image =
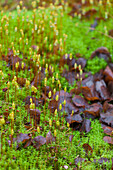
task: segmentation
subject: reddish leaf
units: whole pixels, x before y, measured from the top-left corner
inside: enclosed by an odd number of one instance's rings
[[[89,144],[85,143],[84,145],[83,143],[83,147],[86,153],[88,154],[89,152],[92,153],[93,153],[93,150]]]
[[[45,144],[46,142],[46,138],[45,138],[42,136],[38,136],[33,139],[32,140],[33,146],[37,149],[41,148],[39,147]]]
[[[46,136],[46,144],[53,143],[51,142],[55,141],[55,139],[52,135],[51,131],[49,131]]]
[[[108,136],[105,136],[103,139],[104,141],[110,144],[113,144],[113,138]]]
[[[5,120],[6,121],[8,121],[9,112],[7,111],[3,113]]]
[[[111,136],[112,134],[113,136],[113,128],[108,126],[104,126],[106,127],[103,127],[104,131],[104,133]]]

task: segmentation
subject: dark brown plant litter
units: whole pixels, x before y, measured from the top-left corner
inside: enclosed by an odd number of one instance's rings
[[[93,149],[91,147],[88,143],[84,143],[83,146],[84,149],[87,155],[90,151],[90,153],[93,153]]]
[[[106,62],[110,62],[111,61],[111,57],[109,52],[107,48],[105,47],[101,47],[97,49],[92,53],[90,58],[92,59],[93,58],[97,56],[100,58],[103,58]]]

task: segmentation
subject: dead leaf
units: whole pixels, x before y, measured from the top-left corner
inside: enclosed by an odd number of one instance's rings
[[[113,110],[112,110],[110,111],[109,111],[105,113],[100,114],[100,121],[105,124],[107,124],[107,125],[112,127],[113,129]]]
[[[88,133],[91,129],[91,121],[88,119],[84,119],[82,123],[82,125],[80,129],[80,132],[84,131],[84,132]]]
[[[24,87],[26,83],[27,78],[26,80],[26,78],[21,78],[17,77],[17,83],[22,87]]]
[[[75,123],[73,122],[82,123],[83,120],[81,116],[79,115],[81,114],[75,114],[72,116],[69,114],[70,115],[66,116],[66,121],[70,124]]]
[[[37,149],[41,148],[39,147],[45,144],[46,142],[46,138],[45,138],[42,136],[38,136],[33,139],[32,140],[33,146]]]
[[[87,154],[90,152],[91,153],[93,153],[93,149],[92,148],[89,144],[85,143],[84,142],[83,147],[84,149]]]
[[[113,81],[113,73],[109,66],[107,66],[104,71],[103,74],[105,76],[105,80],[106,82]]]
[[[88,102],[82,97],[78,95],[75,95],[72,99],[73,103],[78,107],[83,107],[84,108],[88,106]]]
[[[72,142],[72,140],[74,136],[75,135],[70,135],[69,137],[69,141]]]
[[[96,89],[96,90],[99,94],[99,95],[101,98],[101,100],[108,100],[110,98],[107,87],[104,81],[105,80],[99,80],[101,81],[96,81],[95,85]]]
[[[53,142],[54,140],[55,142],[55,139],[52,135],[51,131],[49,131],[46,136],[46,142],[47,146],[48,144]]]
[[[103,58],[106,62],[110,62],[111,61],[111,57],[109,52],[107,48],[105,47],[101,47],[97,49],[92,53],[90,58],[92,59],[93,58],[97,56],[100,58]]]
[[[40,123],[40,117],[41,111],[37,109],[31,109],[27,112],[30,113],[30,117],[33,118],[34,122],[34,125],[36,125]]]
[[[103,140],[108,143],[111,144],[113,144],[113,138],[108,136],[104,136]]]

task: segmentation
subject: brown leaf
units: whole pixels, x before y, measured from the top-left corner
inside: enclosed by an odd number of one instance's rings
[[[91,9],[90,9],[86,12],[85,13],[83,16],[87,18],[90,18],[97,13],[97,10],[93,8]]]
[[[27,134],[19,133],[16,138],[13,138],[13,142],[17,142],[17,144],[25,143],[29,140],[30,140],[31,137]]]
[[[84,119],[82,125],[80,129],[80,132],[84,131],[84,132],[88,133],[91,129],[91,121],[88,119]]]
[[[105,101],[103,105],[103,108],[104,112],[110,111],[113,110],[113,99],[107,101]]]
[[[84,69],[86,65],[86,59],[82,58],[79,58],[77,61],[77,65],[81,65],[81,68]]]
[[[99,80],[101,81],[96,81],[95,85],[96,89],[96,90],[99,94],[101,98],[101,100],[106,100],[110,98],[108,91],[108,90],[104,81],[105,80]]]
[[[103,127],[105,135],[106,134],[112,136],[113,134],[113,128],[108,126],[104,126],[106,127]]]
[[[110,125],[113,129],[113,110],[109,111],[103,114],[100,114],[100,121],[108,125],[109,127]]]
[[[54,113],[55,109],[59,108],[58,107],[58,101],[57,101],[54,99],[50,101],[49,104],[48,109],[52,110],[51,111],[51,113]]]
[[[25,103],[26,106],[27,104],[30,105],[31,103],[30,102],[30,98],[32,98],[33,104],[34,102],[37,108],[39,105],[39,100],[37,98],[30,96],[28,96],[23,100]]]
[[[112,38],[113,36],[113,29],[109,30],[109,33],[108,33]]]
[[[51,131],[49,131],[46,136],[46,144],[53,143],[51,142],[55,141],[55,139],[52,135]]]
[[[94,83],[93,85],[89,87],[87,86],[83,86],[82,89],[83,94],[86,99],[90,101],[100,100],[100,99],[97,93],[96,94]]]
[[[108,83],[108,87],[110,95],[110,97],[112,97],[113,99],[113,81],[109,81]]]
[[[26,83],[26,78],[21,78],[17,77],[17,83],[22,87],[24,87]]]
[[[113,144],[113,138],[108,136],[104,136],[103,140],[108,143],[111,144]]]
[[[31,82],[31,87],[32,85],[36,87],[41,83],[45,76],[44,73],[40,72],[35,76],[35,77],[32,83]]]
[[[48,97],[50,97],[48,95],[51,90],[51,98],[53,94],[53,91],[51,87],[49,86],[44,86],[42,89],[43,93]]]
[[[97,49],[92,53],[90,58],[92,59],[93,58],[97,56],[100,58],[104,58],[102,59],[106,60],[106,62],[110,62],[111,61],[111,57],[109,52],[107,48],[105,47],[101,47]]]
[[[94,75],[93,77],[92,75],[88,77],[82,81],[82,92],[85,98],[90,101],[100,100],[99,96],[95,89],[94,79]]]
[[[82,97],[78,95],[75,95],[72,99],[73,103],[78,107],[83,107],[84,108],[88,106],[88,104],[86,100]]]
[[[39,147],[45,144],[46,142],[46,138],[45,138],[42,136],[38,136],[33,139],[32,140],[33,146],[37,149],[41,148]]]
[[[92,148],[89,144],[85,143],[84,145],[83,143],[83,147],[86,153],[88,154],[89,152],[92,153],[93,153],[93,149]]]
[[[37,109],[30,109],[29,111],[31,119],[32,117],[34,121],[34,125],[37,124],[41,123],[40,122],[40,116],[41,112]]]
[[[25,148],[29,147],[32,143],[32,141],[31,143],[32,139],[29,139],[24,146],[24,148]]]
[[[70,124],[75,123],[73,122],[82,123],[83,120],[81,116],[79,115],[81,114],[75,114],[72,116],[69,114],[70,115],[66,116],[66,121]]]
[[[105,81],[110,82],[108,81],[113,81],[113,73],[109,66],[107,66],[104,71],[103,74],[104,76],[105,74]]]
[[[86,114],[90,114],[96,117],[99,117],[100,113],[101,109],[102,111],[102,106],[100,104],[96,103],[93,104],[89,106],[89,108],[84,110],[83,112]]]

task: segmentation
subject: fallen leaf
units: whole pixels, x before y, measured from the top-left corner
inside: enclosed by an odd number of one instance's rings
[[[88,133],[91,129],[91,121],[88,119],[84,119],[82,125],[80,129],[80,132],[84,131],[84,132]]]
[[[78,95],[75,95],[72,99],[73,103],[78,107],[83,107],[84,108],[88,106],[88,102],[82,97]]]
[[[107,66],[104,71],[103,74],[105,76],[105,80],[106,82],[113,81],[113,73],[109,66]]]
[[[55,142],[55,139],[52,134],[51,131],[49,131],[46,136],[46,142],[47,146],[48,144],[53,142],[54,140]]]
[[[110,98],[107,87],[104,81],[105,80],[99,80],[101,81],[96,81],[95,85],[96,89],[96,90],[99,94],[99,95],[101,98],[101,100],[108,100]]]
[[[90,114],[94,116],[95,117],[99,117],[100,115],[100,111],[102,111],[102,106],[100,104],[96,103],[95,103],[91,105],[90,105],[88,109],[85,109],[83,112],[86,114],[84,115]]]
[[[97,56],[100,58],[103,58],[106,62],[110,62],[111,61],[111,57],[109,52],[107,48],[105,47],[102,47],[98,48],[92,53],[90,58],[92,59],[93,58]]]
[[[104,136],[103,140],[108,143],[111,144],[113,144],[113,138],[108,136]]]
[[[33,146],[37,149],[41,148],[39,147],[45,144],[46,142],[46,138],[45,138],[42,136],[38,136],[33,139],[32,140]]]
[[[86,162],[86,159],[78,157],[79,158],[75,158],[74,161],[75,161],[75,165],[76,165],[80,162],[81,163],[82,162]]]
[[[82,123],[83,120],[81,116],[79,115],[81,114],[75,114],[72,116],[69,114],[70,115],[66,116],[66,121],[70,124],[75,123],[73,122]]]
[[[69,137],[69,141],[72,142],[72,140],[74,136],[75,135],[70,135]]]
[[[84,145],[83,143],[83,147],[86,153],[88,154],[89,152],[92,153],[93,153],[93,150],[89,144],[85,143]]]
[[[40,123],[40,117],[41,111],[37,109],[31,109],[27,112],[30,113],[30,117],[33,118],[34,122],[34,125],[36,125]]]

